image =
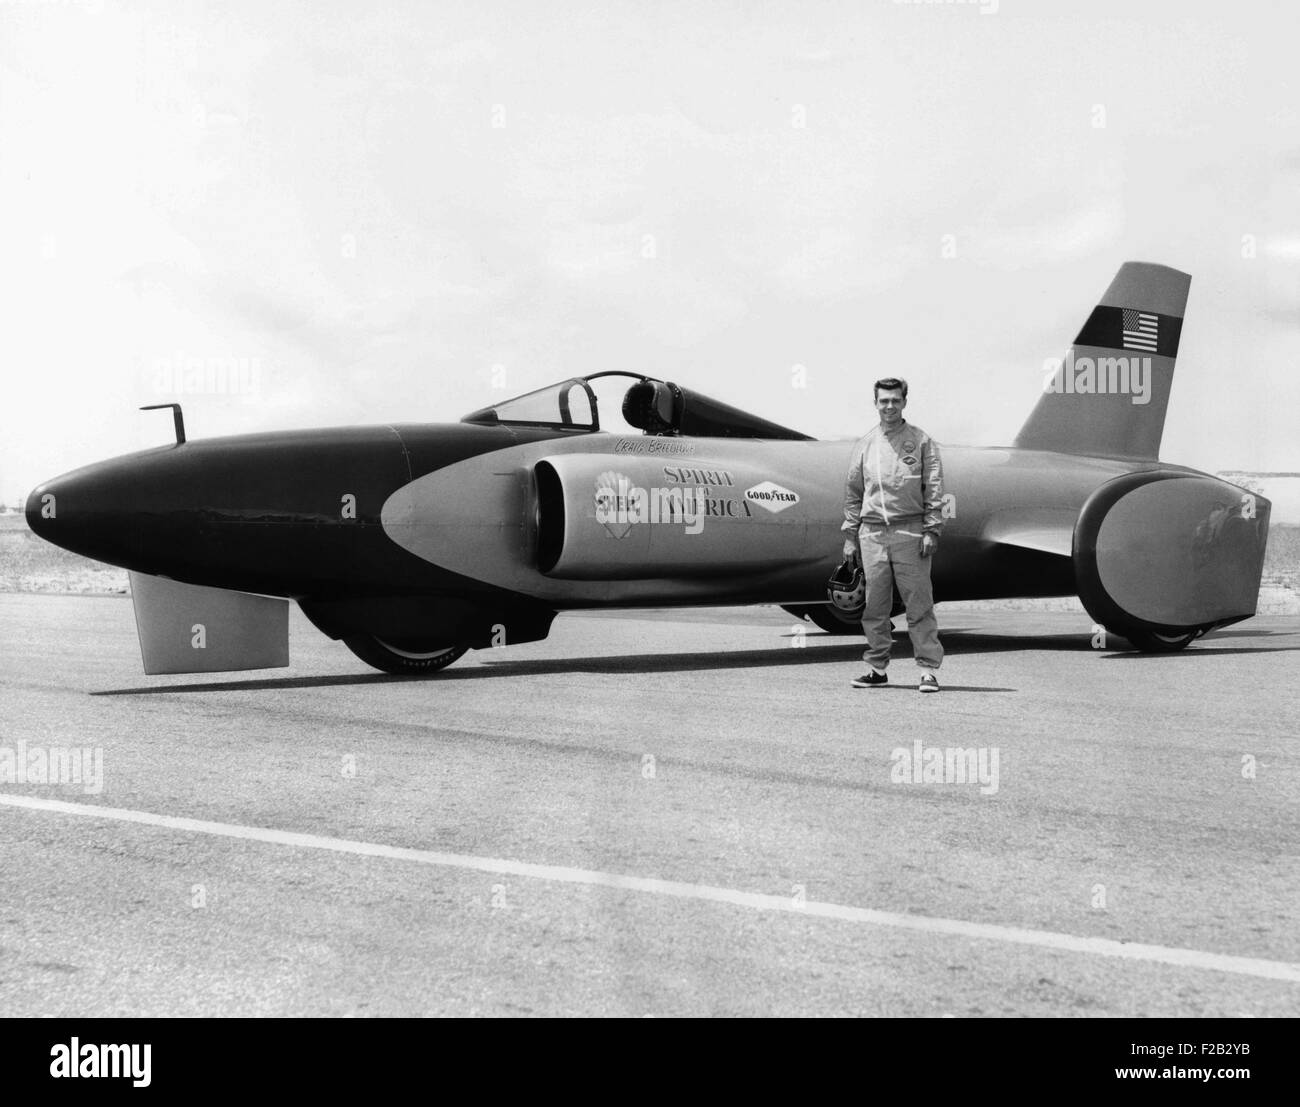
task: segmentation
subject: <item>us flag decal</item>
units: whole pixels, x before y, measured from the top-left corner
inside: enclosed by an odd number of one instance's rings
[[[1090,346],[1105,349],[1120,349],[1173,358],[1177,355],[1183,319],[1179,317],[1148,311],[1105,305],[1097,305],[1074,341],[1076,346]]]
[[[1158,324],[1159,318],[1157,314],[1125,309],[1122,312],[1122,348],[1153,353],[1157,352],[1159,343]]]

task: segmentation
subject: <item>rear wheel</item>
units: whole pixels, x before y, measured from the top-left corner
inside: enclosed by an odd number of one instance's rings
[[[466,646],[433,646],[427,643],[404,640],[385,640],[373,635],[362,634],[345,637],[342,641],[352,653],[372,667],[391,674],[416,676],[433,674],[452,664],[468,650]]]
[[[1141,631],[1134,631],[1124,635],[1133,647],[1141,652],[1152,653],[1161,653],[1176,652],[1183,649],[1201,635],[1201,631],[1193,631],[1183,634],[1167,635]]]

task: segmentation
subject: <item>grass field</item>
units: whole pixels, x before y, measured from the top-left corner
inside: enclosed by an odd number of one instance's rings
[[[56,547],[34,535],[27,526],[23,515],[0,515],[0,591],[97,594],[128,594],[128,576],[125,570],[95,562]]]
[[[1300,526],[1275,525],[1271,528],[1263,575],[1263,583],[1285,587],[1294,592],[1300,592]]]

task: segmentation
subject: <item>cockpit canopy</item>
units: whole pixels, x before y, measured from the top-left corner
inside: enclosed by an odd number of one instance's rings
[[[602,429],[598,390],[610,399],[608,384],[617,383],[613,396],[622,390],[621,416],[626,425],[651,435],[807,440],[810,436],[779,425],[677,385],[638,374],[619,371],[611,371],[573,378],[473,412],[463,417],[462,422],[483,425],[505,425],[584,433],[615,429],[608,414]],[[620,382],[610,382],[607,378],[625,378],[629,385],[623,392]],[[593,388],[595,381],[604,381],[604,387]]]

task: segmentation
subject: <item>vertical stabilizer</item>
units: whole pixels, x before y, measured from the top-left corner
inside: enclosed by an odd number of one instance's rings
[[[1044,373],[1042,396],[1015,441],[1016,447],[1074,454],[1130,459],[1157,460],[1169,397],[1191,276],[1166,266],[1130,261],[1122,266],[1075,339],[1064,360]]]

